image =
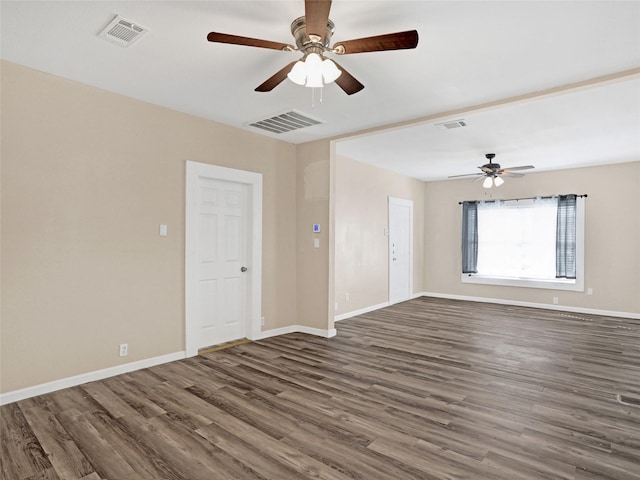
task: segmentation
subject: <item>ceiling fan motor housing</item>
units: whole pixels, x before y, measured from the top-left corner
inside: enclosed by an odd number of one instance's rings
[[[486,153],[485,158],[490,162],[479,168],[484,172],[485,172],[487,176],[491,176],[494,177],[500,173],[501,165],[493,162],[493,158],[497,155],[494,153]]]
[[[484,171],[487,172],[488,170],[493,171],[493,174],[496,174],[501,169],[501,165],[496,163],[489,163],[484,165],[480,168]]]
[[[312,33],[308,35],[306,29],[306,22],[305,15],[294,20],[291,25],[291,32],[295,38],[296,44],[299,50],[306,54],[311,53],[316,53],[320,54],[329,49],[330,40],[334,32],[335,26],[332,20],[328,20],[324,38],[324,43],[320,35]]]

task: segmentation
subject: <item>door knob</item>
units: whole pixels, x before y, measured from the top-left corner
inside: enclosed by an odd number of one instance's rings
[[[240,270],[242,272],[246,272],[248,270],[247,267],[243,266],[242,266]]]

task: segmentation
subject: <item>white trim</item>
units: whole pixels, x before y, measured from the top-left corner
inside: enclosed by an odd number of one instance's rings
[[[336,329],[325,330],[299,325],[290,326],[273,329],[260,332],[259,335],[251,340],[259,340],[281,335],[293,333],[303,333],[328,338],[334,337],[337,333]]]
[[[261,334],[262,271],[262,174],[190,161],[186,161],[185,271],[185,350],[188,357],[197,355],[198,351],[197,339],[198,335],[198,326],[193,316],[195,297],[194,292],[195,288],[193,276],[190,272],[196,271],[197,266],[195,236],[188,234],[197,228],[197,182],[199,176],[246,184],[250,191],[248,214],[250,218],[250,232],[251,244],[249,248],[249,273],[247,297],[247,338],[254,340]]]
[[[390,306],[389,302],[384,302],[379,304],[363,308],[353,311],[334,316],[334,322],[343,320],[384,308],[388,307]],[[413,299],[425,296],[424,292],[417,293],[412,293],[409,299]]]
[[[546,289],[574,291],[584,291],[582,277],[577,278],[575,282],[562,279],[553,279],[549,280],[535,279],[522,279],[490,276],[486,276],[475,274],[462,274],[461,276],[461,283],[494,285]]]
[[[431,297],[470,301],[488,303],[539,308],[558,311],[563,311],[596,315],[610,316],[623,318],[636,319],[640,319],[640,313],[604,310],[568,306],[564,305],[557,305],[529,302],[510,300],[481,297],[477,297],[429,292],[424,292],[419,296],[426,296]]]
[[[29,387],[5,393],[0,395],[0,405],[11,403],[28,398],[83,384],[150,367],[179,360],[186,358],[185,351],[180,351],[129,363],[82,374]]]
[[[334,316],[334,321],[339,321],[356,316],[374,311],[380,309],[390,306],[388,301],[379,304],[363,308],[349,312]]]
[[[0,406],[28,398],[95,381],[146,368],[187,358],[186,350],[134,362],[107,368],[41,384],[5,393],[0,395]],[[284,327],[260,332],[250,340],[259,340],[291,333],[303,333],[328,338],[334,337],[337,333],[336,329],[325,330],[299,325]]]

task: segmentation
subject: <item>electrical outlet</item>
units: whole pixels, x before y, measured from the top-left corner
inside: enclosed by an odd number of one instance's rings
[[[553,297],[553,304],[556,305],[559,303],[559,298],[557,297]]]
[[[120,344],[119,347],[119,356],[126,356],[128,353],[128,344]]]
[[[265,318],[263,315],[261,318],[261,326],[264,326],[265,324]]]
[[[593,290],[592,288],[588,288],[587,291],[587,295],[593,295]]]
[[[345,301],[349,301],[350,297],[349,293],[345,293]]]

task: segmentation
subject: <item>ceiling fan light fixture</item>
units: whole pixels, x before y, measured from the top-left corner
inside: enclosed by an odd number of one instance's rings
[[[526,165],[507,168],[502,168],[500,164],[492,162],[496,155],[493,153],[488,153],[484,156],[488,161],[488,163],[478,167],[482,173],[476,173],[450,176],[447,178],[476,177],[474,183],[479,181],[484,178],[483,187],[488,189],[495,185],[495,187],[499,187],[505,183],[504,179],[500,176],[504,175],[514,177],[522,177],[525,175],[521,173],[515,173],[515,171],[527,170],[535,168],[533,165]]]
[[[305,64],[310,69],[315,69],[321,64],[322,60],[319,54],[314,52],[312,52],[307,55],[304,60]]]
[[[342,71],[338,69],[336,65],[333,61],[329,59],[325,59],[322,63],[322,74],[325,84],[333,82],[342,74]]]
[[[327,84],[336,80],[342,73],[337,67],[334,62],[329,59],[323,59],[319,54],[312,52],[307,55],[303,60],[296,62],[287,76],[290,80],[299,85],[303,85],[307,87],[316,88],[320,88]]]
[[[319,88],[323,87],[322,78],[322,61],[320,55],[314,52],[308,54],[304,60],[304,64],[306,69],[306,78],[305,87],[315,88]]]
[[[305,85],[307,87],[315,88],[319,88],[323,87],[322,74],[321,70],[316,70],[308,73],[307,78]]]
[[[296,62],[291,70],[286,76],[293,82],[299,85],[305,85],[307,76],[307,69],[303,61]]]

